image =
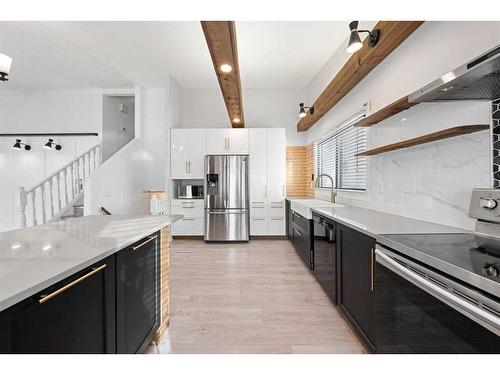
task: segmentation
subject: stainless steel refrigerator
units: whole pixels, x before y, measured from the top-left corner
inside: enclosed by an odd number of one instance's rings
[[[205,241],[249,241],[249,205],[248,182],[248,163],[249,159],[248,155],[207,155],[205,158],[205,233],[204,237]]]

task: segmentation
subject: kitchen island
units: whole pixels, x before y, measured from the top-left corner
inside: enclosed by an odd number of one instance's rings
[[[168,227],[182,216],[86,216],[23,229],[0,233],[0,353],[60,353],[64,352],[81,353],[127,353],[144,351],[154,335],[168,324]]]

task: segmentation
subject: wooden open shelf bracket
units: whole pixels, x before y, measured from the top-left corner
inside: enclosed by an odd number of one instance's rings
[[[368,150],[357,154],[356,156],[369,156],[376,155],[396,150],[410,147],[435,141],[453,137],[472,133],[489,129],[489,125],[483,124],[477,125],[469,125],[459,126],[443,130],[418,137],[387,145]]]

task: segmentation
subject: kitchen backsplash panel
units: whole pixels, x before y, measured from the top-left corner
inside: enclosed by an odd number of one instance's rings
[[[368,157],[368,187],[366,192],[339,192],[339,201],[395,214],[467,229],[474,229],[474,220],[467,217],[472,188],[492,186],[491,161],[491,143],[489,130],[434,142],[374,156]],[[456,126],[475,124],[489,124],[491,120],[491,105],[487,102],[462,102],[458,103],[423,103],[369,128],[368,137],[368,148],[376,147]]]
[[[500,188],[500,99],[495,100],[497,101],[492,102],[492,153],[493,161],[492,165],[493,169],[493,184],[496,189]]]

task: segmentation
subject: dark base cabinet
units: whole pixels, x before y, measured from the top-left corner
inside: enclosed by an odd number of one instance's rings
[[[0,353],[13,354],[65,354],[140,353],[146,350],[159,326],[160,316],[160,234],[157,232],[105,259],[26,299],[0,313]]]
[[[313,269],[314,265],[314,257],[313,248],[314,244],[313,239],[314,232],[313,221],[308,219],[293,211],[292,210],[291,219],[291,226],[292,230],[291,236],[292,236],[291,240],[298,253],[301,257],[309,269]]]
[[[343,225],[337,224],[337,297],[338,305],[341,311],[370,350],[375,352],[375,329],[374,270],[374,256],[375,240],[368,236]]]
[[[52,354],[61,353],[115,353],[115,257],[111,256],[25,300],[0,313],[0,353]]]
[[[116,294],[117,308],[117,353],[136,353],[145,351],[159,326],[160,314],[160,283],[160,266],[159,233],[156,233],[119,252],[116,256],[117,270],[117,290]]]

